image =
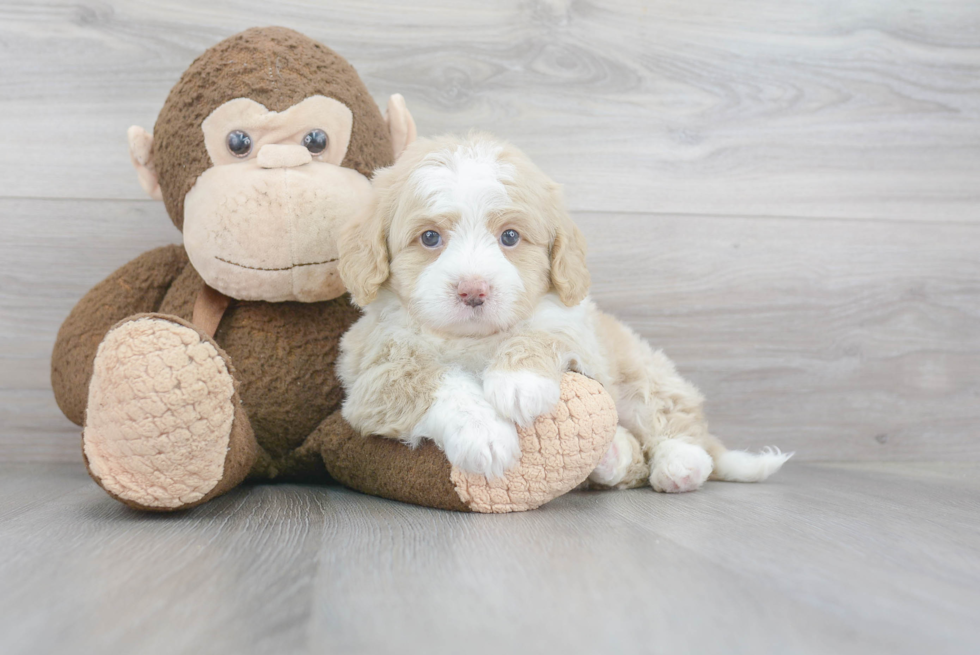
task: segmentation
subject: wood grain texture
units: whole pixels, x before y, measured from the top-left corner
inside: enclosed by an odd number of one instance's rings
[[[97,282],[140,253],[166,243],[179,242],[179,234],[168,219],[161,203],[143,202],[0,200],[0,361],[0,461],[78,461],[80,456],[79,430],[63,416],[55,403],[50,382],[50,357],[57,331],[75,303]]]
[[[838,221],[577,213],[576,218],[591,244],[589,261],[595,301],[668,353],[707,396],[712,429],[732,447],[753,448],[776,444],[806,460],[980,458],[980,257],[980,225],[873,221]],[[49,387],[50,348],[61,320],[92,285],[136,254],[179,237],[159,204],[148,202],[0,200],[0,214],[12,218],[0,227],[0,258],[9,269],[0,299],[0,419],[0,459],[74,461],[78,456],[78,429],[60,416]]]
[[[253,25],[278,24],[296,28],[336,48],[354,63],[379,102],[395,91],[405,94],[423,135],[482,127],[514,140],[567,188],[571,206],[578,210],[977,221],[980,196],[975,176],[980,164],[980,4],[966,0],[941,0],[924,7],[911,3],[746,0],[742,2],[660,0],[459,2],[455,0],[313,2],[57,2],[31,0],[0,5],[0,38],[5,70],[0,85],[0,170],[18,173],[0,176],[0,196],[139,199],[125,150],[125,128],[135,123],[150,127],[170,87],[195,56],[220,39]]]
[[[251,25],[283,24],[322,40],[352,59],[380,104],[391,92],[405,93],[423,135],[481,127],[512,139],[560,182],[590,242],[595,299],[669,353],[706,394],[713,430],[735,448],[775,444],[798,451],[799,459],[980,459],[980,184],[980,5],[966,0],[941,0],[930,4],[751,0],[738,3],[661,0],[458,2],[454,0],[312,2],[59,2],[10,0],[0,10],[0,460],[76,461],[79,431],[61,417],[49,392],[49,354],[58,326],[78,298],[113,269],[149,248],[179,240],[161,206],[144,200],[126,154],[125,129],[134,122],[150,127],[169,89],[191,60],[215,41]]]
[[[602,308],[619,317],[677,361],[681,372],[693,379],[705,393],[711,430],[732,447],[780,446],[807,460],[980,458],[980,238],[980,225],[642,215],[585,214],[576,216],[589,241],[594,298]]]
[[[0,648],[8,655],[48,653],[365,653],[611,653],[963,653],[980,649],[975,619],[980,607],[980,472],[975,465],[790,465],[760,486],[714,483],[693,494],[666,496],[648,491],[573,493],[527,514],[484,516],[436,511],[385,501],[334,488],[282,485],[245,488],[189,512],[170,516],[141,515],[109,499],[77,465],[2,466],[0,476]]]

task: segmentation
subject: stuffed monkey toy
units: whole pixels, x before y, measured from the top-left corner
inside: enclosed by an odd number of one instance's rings
[[[184,243],[145,252],[98,284],[77,304],[59,331],[52,359],[52,382],[58,405],[69,419],[82,426],[83,455],[90,475],[111,497],[140,510],[169,511],[192,507],[233,489],[245,480],[337,481],[367,493],[427,506],[464,511],[503,512],[534,508],[582,483],[607,450],[617,423],[613,401],[595,381],[567,374],[558,407],[521,433],[523,458],[504,478],[491,480],[454,469],[431,441],[414,450],[396,441],[355,434],[339,415],[344,394],[333,369],[340,337],[359,315],[337,274],[336,234],[342,225],[369,212],[373,198],[370,179],[376,169],[390,165],[415,136],[415,125],[400,95],[391,98],[384,118],[353,68],[336,53],[298,33],[282,28],[255,28],[218,43],[193,62],[169,94],[151,135],[138,126],[129,129],[130,152],[141,184],[151,197],[162,200]]]

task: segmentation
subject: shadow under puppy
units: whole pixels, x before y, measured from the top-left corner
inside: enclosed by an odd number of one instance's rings
[[[728,450],[708,432],[700,391],[678,374],[672,362],[587,298],[589,284],[584,237],[566,212],[560,189],[519,150],[484,133],[464,138],[421,139],[407,149],[394,166],[375,172],[376,207],[366,220],[350,224],[340,239],[340,274],[364,315],[343,338],[338,369],[347,394],[342,415],[356,430],[416,443],[430,437],[459,469],[497,477],[521,458],[515,424],[528,425],[558,402],[560,376],[569,369],[598,380],[615,400],[620,422],[613,444],[589,479],[598,486],[624,488],[649,484],[659,492],[695,491],[708,479],[762,481],[778,469],[791,456],[772,449],[758,454]]]

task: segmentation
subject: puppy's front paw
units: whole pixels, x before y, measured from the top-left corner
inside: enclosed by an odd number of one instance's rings
[[[485,375],[483,383],[484,395],[488,402],[504,417],[513,421],[521,426],[530,426],[538,416],[548,412],[557,404],[560,398],[560,387],[558,382],[530,371],[491,371]]]
[[[444,451],[451,464],[462,470],[490,477],[502,477],[505,471],[518,463],[521,455],[519,438],[514,424],[498,416],[492,407],[486,406],[486,412],[475,413],[468,417],[468,421],[444,441]]]

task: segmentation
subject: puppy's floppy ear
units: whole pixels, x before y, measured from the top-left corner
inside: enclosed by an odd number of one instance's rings
[[[590,276],[586,263],[586,242],[583,234],[572,220],[565,207],[560,185],[553,184],[551,206],[555,236],[551,251],[551,283],[558,293],[561,300],[565,305],[571,307],[580,303],[587,296],[590,285]]]
[[[389,275],[389,256],[386,241],[387,212],[382,203],[377,201],[377,192],[371,207],[363,216],[348,223],[342,231],[338,242],[339,258],[338,269],[342,279],[357,305],[363,307],[375,299],[378,291]],[[375,184],[379,181],[379,173],[384,178],[384,170],[375,173]]]

